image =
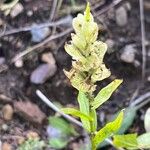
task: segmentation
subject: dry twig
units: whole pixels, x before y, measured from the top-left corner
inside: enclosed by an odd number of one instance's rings
[[[35,50],[41,47],[51,41],[61,37],[71,32],[72,30],[72,28],[70,28],[66,30],[59,34],[53,35],[49,37],[42,42],[33,46],[28,48],[19,54],[18,54],[13,58],[12,59],[13,64],[15,62],[22,57],[26,55],[34,50]]]
[[[141,28],[141,33],[142,47],[142,79],[143,81],[145,76],[146,62],[146,54],[145,39],[145,29],[144,14],[144,7],[143,0],[139,0],[140,10],[140,14]]]
[[[31,31],[31,30],[35,28],[38,29],[48,27],[52,27],[61,25],[66,24],[68,23],[66,22],[70,22],[70,17],[67,16],[55,22],[51,22],[43,23],[35,25],[24,27],[22,27],[6,31],[6,28],[0,35],[0,37],[8,35],[15,34],[21,32]]]

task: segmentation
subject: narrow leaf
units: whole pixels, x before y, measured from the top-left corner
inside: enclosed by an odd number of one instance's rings
[[[92,128],[92,131],[96,131],[97,129],[97,115],[95,110],[93,108],[90,113],[91,118],[92,116],[93,121],[92,126],[93,124]]]
[[[124,116],[122,124],[118,132],[116,133],[119,134],[124,134],[129,128],[133,123],[134,120],[137,114],[137,110],[136,107],[131,107],[133,108],[129,107],[127,108],[125,108],[124,112]],[[117,116],[118,112],[117,114],[114,115]]]
[[[92,104],[93,107],[91,108],[96,109],[97,108],[109,99],[112,94],[118,87],[123,81],[124,80],[115,79],[117,80],[115,80],[101,90],[97,95],[92,103]]]
[[[113,142],[115,146],[119,148],[120,147],[128,149],[138,149],[137,136],[137,134],[128,134],[126,135],[115,135],[114,138]]]
[[[89,101],[85,93],[84,93],[80,91],[79,90],[78,99],[80,110],[81,112],[89,116],[90,115],[89,108]],[[90,126],[90,121],[82,119],[81,120],[84,128],[89,132],[91,131]]]
[[[123,117],[123,112],[122,110],[115,120],[107,124],[102,129],[98,131],[94,138],[94,142],[96,146],[101,143],[107,138],[111,136],[116,133],[119,129],[122,123]]]
[[[60,110],[66,114],[69,114],[74,116],[77,117],[78,117],[84,120],[88,120],[93,121],[92,117],[89,116],[83,113],[76,109],[72,108],[64,108]]]
[[[144,118],[144,125],[146,132],[150,132],[150,109],[149,107],[146,111]]]
[[[149,149],[150,147],[150,133],[146,133],[141,135],[137,138],[137,139],[139,147],[139,148],[144,149]]]

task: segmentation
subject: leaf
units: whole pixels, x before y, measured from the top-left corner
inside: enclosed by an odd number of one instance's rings
[[[97,132],[94,138],[94,141],[93,141],[95,145],[96,146],[101,143],[107,138],[111,136],[116,133],[119,129],[122,123],[123,117],[123,112],[122,110],[115,120],[105,125],[102,129]]]
[[[85,17],[86,21],[89,21],[90,19],[90,5],[88,1],[85,12]]]
[[[123,81],[124,80],[115,79],[115,80],[101,90],[100,91],[94,99],[94,100],[91,105],[93,106],[92,109],[96,109],[97,108],[109,99],[112,94],[118,87]]]
[[[89,101],[86,95],[84,94],[86,93],[84,93],[80,91],[79,90],[78,99],[80,110],[81,112],[89,116],[90,115],[89,108]],[[84,128],[89,132],[91,131],[90,126],[90,122],[87,120],[81,119],[82,123]]]
[[[145,114],[144,121],[144,125],[146,132],[150,132],[150,108],[148,108]]]
[[[93,121],[92,126],[93,124],[92,128],[92,131],[96,131],[97,129],[97,116],[96,111],[92,109],[90,113],[91,118],[92,116]]]
[[[120,147],[128,149],[137,149],[138,148],[137,135],[138,134],[129,134],[125,135],[115,135],[114,137],[113,144],[117,147],[119,148]]]
[[[132,125],[137,113],[137,108],[135,107],[130,108],[132,107],[127,107],[129,108],[125,108],[124,113],[123,121],[121,126],[118,132],[116,133],[119,134],[123,134],[128,130],[131,125]],[[104,142],[100,144],[102,145],[99,145],[100,148],[110,145],[108,142],[104,141]],[[114,119],[119,113],[118,111],[112,118]]]
[[[150,147],[150,133],[146,133],[144,134],[143,134],[139,136],[138,136],[137,140],[138,142],[139,148],[144,149],[149,149]]]
[[[89,116],[83,113],[76,109],[72,108],[63,108],[60,110],[66,114],[69,114],[74,116],[77,117],[78,117],[84,120],[88,120],[93,121],[92,117]]]
[[[76,132],[72,125],[62,118],[58,117],[49,117],[48,120],[50,125],[55,128],[59,129],[62,133],[63,136],[65,137],[69,135],[74,134],[75,136]]]
[[[49,140],[49,146],[56,149],[60,149],[65,148],[68,142],[66,139],[58,138],[53,138]]]
[[[84,57],[78,49],[78,48],[71,44],[67,44],[66,42],[65,47],[65,49],[68,54],[72,56],[72,59],[76,60],[85,61],[85,58]]]
[[[35,138],[33,139],[29,139],[22,143],[17,149],[18,150],[43,150],[43,149],[46,145],[46,143],[45,142],[38,139],[39,138]]]
[[[136,107],[131,107],[133,108],[129,107],[127,108],[125,108],[123,121],[121,126],[118,132],[116,133],[119,134],[123,134],[128,130],[131,125],[132,125],[137,113],[137,111]]]

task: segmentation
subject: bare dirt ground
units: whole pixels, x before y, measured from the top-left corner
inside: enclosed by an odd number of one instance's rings
[[[1,33],[0,40],[0,141],[10,143],[15,150],[18,144],[16,140],[18,135],[20,137],[25,137],[28,131],[32,131],[37,132],[42,139],[46,139],[47,135],[46,131],[47,121],[41,121],[34,119],[34,114],[30,116],[21,113],[20,107],[26,107],[25,102],[29,101],[39,107],[41,118],[55,114],[52,110],[37,97],[36,92],[37,89],[41,90],[48,98],[63,105],[72,105],[77,106],[76,95],[77,95],[77,91],[71,87],[63,72],[63,69],[69,69],[71,65],[71,57],[65,52],[63,47],[66,40],[70,40],[70,32],[53,40],[49,40],[46,44],[39,45],[31,52],[30,52],[21,58],[21,66],[14,63],[13,58],[18,54],[33,46],[43,42],[42,39],[39,43],[32,41],[32,36],[30,31],[9,33],[6,35],[4,34],[15,29],[26,27],[30,27],[34,24],[41,24],[47,22],[55,22],[67,16],[73,17],[77,15],[78,12],[83,12],[86,1],[77,1],[75,6],[68,0],[57,3],[61,6],[59,7],[51,0],[19,0],[23,7],[23,9],[17,16],[13,17],[11,15],[5,16],[1,10],[0,13],[0,29]],[[98,110],[99,123],[104,124],[108,117],[112,114],[123,108],[128,106],[131,100],[133,101],[150,90],[150,12],[150,2],[145,0],[144,8],[146,39],[145,43],[147,52],[146,53],[146,64],[144,80],[142,80],[142,57],[143,59],[141,40],[141,28],[139,4],[137,0],[128,1],[120,1],[117,5],[113,5],[116,0],[102,2],[91,0],[93,13],[97,22],[98,22],[100,29],[99,39],[108,43],[108,52],[105,58],[106,65],[112,72],[111,77],[98,85],[97,89],[99,89],[115,78],[122,78],[124,81],[120,88],[116,92],[109,101],[104,104],[102,108]],[[30,76],[36,68],[45,62],[42,59],[43,54],[48,52],[54,55],[53,56],[56,63],[57,71],[51,76],[47,78],[40,84],[36,84],[30,80]],[[139,110],[133,125],[128,131],[141,133],[144,132],[143,120],[143,116],[149,105],[148,103],[147,106],[143,107]],[[59,35],[71,27],[71,18],[67,24],[57,26],[49,27],[50,31],[44,40],[54,35]],[[4,120],[2,111],[5,105],[8,104],[12,106],[15,112],[12,118],[8,121]],[[117,14],[118,8],[123,8],[120,12],[121,17]],[[124,25],[120,25],[119,18],[123,19]],[[18,108],[17,102],[23,102],[23,104]],[[78,143],[79,139],[77,138],[73,143]],[[7,127],[6,131],[3,129],[5,124]],[[41,77],[43,73],[39,72],[39,77]],[[76,149],[71,146],[69,144],[70,149]],[[127,54],[128,49],[132,54]],[[26,114],[28,110],[23,110]],[[52,9],[56,6],[56,10]],[[2,58],[5,60],[1,62]]]

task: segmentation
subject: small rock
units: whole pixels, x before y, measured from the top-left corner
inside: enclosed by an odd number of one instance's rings
[[[42,64],[36,68],[32,73],[30,77],[30,81],[35,84],[42,84],[48,79],[54,75],[56,73],[57,67],[55,64]]]
[[[30,17],[33,15],[33,11],[32,10],[28,10],[27,12],[27,16]]]
[[[15,61],[15,65],[18,69],[19,68],[23,67],[23,60],[21,59],[19,59]]]
[[[23,12],[24,8],[22,4],[21,3],[17,3],[12,9],[10,13],[10,15],[13,19],[14,18],[19,15],[19,14]]]
[[[0,57],[0,65],[3,65],[5,63],[6,59],[4,57]]]
[[[45,115],[39,108],[36,104],[32,103],[29,101],[24,102],[22,101],[18,101],[20,102],[15,101],[14,103],[14,107],[16,112],[17,113],[23,117],[27,120],[34,123],[38,124],[42,124],[43,120],[47,117]]]
[[[118,26],[122,26],[121,27],[126,25],[128,20],[127,10],[123,7],[122,6],[116,9],[116,22]]]
[[[6,124],[2,124],[1,128],[3,131],[7,131],[8,129],[8,125]]]
[[[126,10],[130,11],[132,8],[130,2],[126,2],[124,5],[124,6],[126,9]]]
[[[121,55],[120,59],[125,62],[128,63],[134,63],[135,59],[135,57],[136,49],[135,49],[133,44],[129,44],[131,45],[126,45],[123,50],[121,54]]]
[[[32,41],[35,42],[40,42],[46,38],[50,33],[50,29],[48,27],[42,28],[37,28],[37,27],[35,24],[32,28],[31,33],[32,37]]]
[[[51,65],[55,65],[56,62],[54,57],[52,53],[50,52],[42,54],[42,58],[41,58],[43,62],[47,63]]]
[[[31,139],[39,138],[39,137],[38,133],[37,133],[33,131],[29,131],[26,136],[27,136],[28,139],[30,139],[33,138]]]
[[[0,139],[0,150],[2,150],[2,143]]]
[[[25,138],[21,136],[20,136],[17,138],[17,142],[20,146],[25,140]]]
[[[108,47],[108,51],[106,52],[111,53],[114,51],[113,48],[115,44],[115,43],[112,39],[108,39],[105,41]]]
[[[147,79],[150,83],[150,76],[148,76]]]
[[[4,25],[3,24],[3,21],[0,17],[0,26]]]
[[[2,144],[2,150],[12,150],[12,149],[11,145],[5,142],[5,143]]]
[[[6,105],[2,108],[3,117],[6,121],[10,121],[12,119],[14,111],[11,105],[8,104]]]

